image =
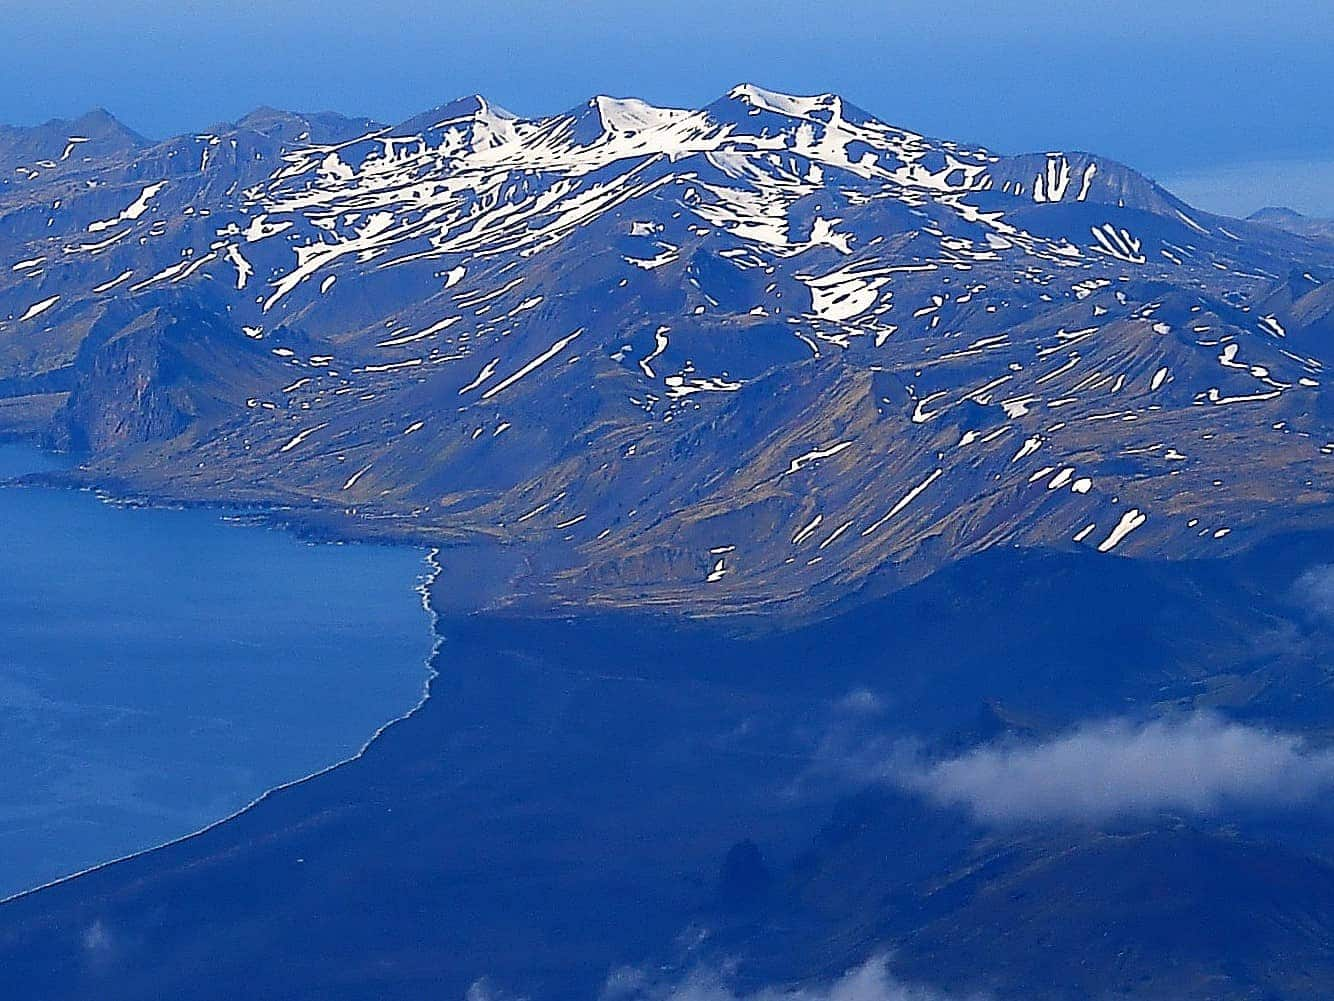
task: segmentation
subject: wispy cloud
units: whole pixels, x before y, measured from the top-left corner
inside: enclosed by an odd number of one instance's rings
[[[1334,620],[1334,565],[1320,565],[1312,568],[1303,573],[1294,584],[1292,591],[1292,598],[1305,609],[1321,619]]]
[[[699,969],[681,980],[667,983],[654,982],[644,971],[633,968],[620,969],[611,975],[602,996],[602,1001],[951,1001],[951,997],[928,987],[903,983],[891,974],[887,957],[878,956],[831,982],[813,986],[769,986],[750,991],[739,991],[728,985],[725,972],[715,969]]]
[[[475,981],[471,984],[464,997],[464,1001],[528,1001],[527,998],[517,997],[503,992],[493,986],[489,978],[483,977]]]
[[[1310,749],[1301,737],[1243,725],[1207,713],[1183,718],[1139,724],[1118,719],[1085,725],[1047,742],[985,746],[948,760],[925,764],[890,761],[882,768],[882,779],[913,790],[941,804],[966,808],[979,821],[995,824],[1048,820],[1091,821],[1170,810],[1200,815],[1213,814],[1226,807],[1292,806],[1334,787],[1334,751]]]

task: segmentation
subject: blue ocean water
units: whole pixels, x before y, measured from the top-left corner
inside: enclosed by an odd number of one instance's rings
[[[381,724],[411,709],[421,697],[432,642],[431,624],[415,588],[427,568],[420,550],[364,545],[308,544],[279,529],[227,522],[218,512],[116,508],[86,492],[30,487],[0,487],[0,897],[190,832],[245,805],[269,787],[307,775],[356,752]],[[57,465],[57,460],[27,447],[0,445],[0,479]]]

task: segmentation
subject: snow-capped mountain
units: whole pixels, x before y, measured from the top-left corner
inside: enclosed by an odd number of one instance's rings
[[[474,95],[395,125],[261,110],[236,123],[152,145],[103,116],[0,133],[0,423],[92,451],[91,474],[163,496],[286,504],[364,534],[500,542],[525,554],[514,600],[662,604],[684,609],[748,609],[805,597],[820,601],[918,578],[955,557],[996,545],[1083,547],[1113,555],[1195,556],[1226,553],[1286,527],[1329,521],[1334,462],[1334,398],[1325,391],[1326,335],[1334,331],[1334,247],[1318,239],[1196,211],[1132,169],[1084,152],[1005,156],[891,127],[834,95],[795,97],[744,84],[699,111],[600,97],[554,118],[521,119]]]

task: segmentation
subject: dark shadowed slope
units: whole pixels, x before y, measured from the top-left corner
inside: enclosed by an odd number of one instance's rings
[[[910,736],[946,754],[1009,734],[1048,735],[1089,717],[1205,707],[1322,732],[1332,707],[1323,669],[1334,635],[1288,596],[1319,541],[1307,538],[1249,560],[1167,563],[995,550],[842,617],[765,637],[732,636],[721,626],[626,613],[574,620],[449,617],[433,697],[416,716],[389,729],[359,761],[279,794],[209,833],[0,906],[0,987],[16,998],[236,997],[384,998],[461,997],[476,978],[532,998],[593,997],[612,966],[649,964],[675,970],[734,954],[752,984],[829,975],[890,947],[914,979],[1022,998],[1135,997],[1291,997],[1332,987],[1326,921],[1334,885],[1318,855],[1331,846],[1329,824],[1185,827],[1171,816],[1108,829],[991,832],[917,798],[880,794],[838,809],[827,831],[811,841],[821,818],[868,781],[839,765],[886,741]],[[754,901],[717,877],[730,848],[748,838],[760,845],[773,879],[771,895]]]

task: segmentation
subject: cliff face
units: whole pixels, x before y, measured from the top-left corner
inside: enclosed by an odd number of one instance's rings
[[[202,303],[188,296],[176,296],[142,312],[111,309],[94,325],[65,377],[68,387],[66,400],[56,413],[50,440],[60,448],[97,453],[172,440],[193,431],[196,435],[245,413],[248,395],[273,377],[277,364]]]

